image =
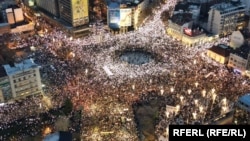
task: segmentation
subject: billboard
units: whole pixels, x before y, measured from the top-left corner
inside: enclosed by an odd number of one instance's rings
[[[109,27],[112,28],[119,28],[120,20],[120,9],[116,8],[118,9],[109,9]]]
[[[88,4],[88,0],[71,0],[72,10],[72,14],[73,26],[78,26],[86,24],[89,22],[89,15]]]
[[[14,9],[15,18],[16,22],[20,22],[24,20],[24,18],[22,8],[18,8]]]
[[[120,9],[120,26],[131,26],[132,24],[132,9],[128,8],[124,8],[126,9]]]
[[[7,14],[7,19],[9,24],[15,24],[15,22],[14,13],[10,12],[8,13]]]

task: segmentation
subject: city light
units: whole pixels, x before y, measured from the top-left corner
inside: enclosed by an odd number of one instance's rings
[[[195,87],[198,87],[198,84],[200,83],[196,82],[195,83]]]
[[[182,96],[180,96],[180,98],[181,104],[183,101],[184,97]]]
[[[202,97],[205,97],[206,95],[206,90],[202,90]]]
[[[164,93],[164,89],[161,89],[160,92],[162,96]]]
[[[180,109],[180,105],[176,105],[176,113],[178,113]]]
[[[132,85],[132,90],[135,90],[135,84]]]
[[[171,94],[173,91],[174,93],[174,88],[172,86],[170,89]]]

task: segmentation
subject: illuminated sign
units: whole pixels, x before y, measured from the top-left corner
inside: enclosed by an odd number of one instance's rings
[[[120,26],[131,26],[132,24],[132,9],[125,8],[127,9],[120,9]]]
[[[110,9],[109,11],[109,15],[110,21],[109,19],[110,23],[114,23],[118,24],[120,20],[120,10],[118,9]]]
[[[20,22],[24,20],[24,18],[22,8],[16,8],[15,10],[14,8],[14,13],[16,22]]]
[[[186,28],[184,28],[184,33],[190,36],[192,36],[192,29]]]
[[[109,15],[108,13],[109,19],[109,27],[112,28],[119,28],[120,16],[120,9],[109,9]]]
[[[73,26],[78,26],[83,25],[89,22],[88,18],[89,14],[88,9],[88,0],[71,0],[72,8],[72,14]]]

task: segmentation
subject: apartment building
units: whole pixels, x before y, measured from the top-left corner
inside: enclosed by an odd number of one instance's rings
[[[29,96],[40,94],[42,93],[42,88],[39,67],[38,65],[34,63],[32,59],[28,59],[21,62],[12,64],[3,65],[2,74],[1,78],[0,79],[0,87],[1,89],[0,98],[2,94],[3,100],[3,101],[7,101],[11,99],[21,99],[26,97]]]
[[[89,23],[89,1],[87,0],[59,0],[59,6],[60,18],[64,21],[70,24],[71,26],[76,27],[85,25]]]
[[[40,8],[48,12],[54,16],[59,17],[59,7],[58,0],[36,0],[36,5]]]
[[[169,35],[176,39],[181,41],[182,43],[183,44],[190,47],[199,45],[205,42],[207,42],[208,39],[205,33],[201,28],[197,27],[194,26],[192,17],[192,13],[184,12],[180,11],[182,12],[176,13],[170,18],[168,22],[167,33]]]
[[[246,10],[245,5],[239,2],[235,2],[231,1],[232,2],[225,3],[225,2],[213,5],[214,6],[210,7],[208,20],[207,29],[210,32],[216,35],[218,35],[225,36],[230,34],[234,31],[244,28],[246,26],[245,19],[245,14]]]
[[[0,103],[4,103],[6,101],[10,100],[12,95],[11,93],[11,89],[9,79],[5,70],[3,66],[0,66]]]
[[[219,63],[223,64],[227,64],[229,59],[230,53],[231,48],[230,47],[223,44],[221,44],[213,46],[207,50],[207,56]]]

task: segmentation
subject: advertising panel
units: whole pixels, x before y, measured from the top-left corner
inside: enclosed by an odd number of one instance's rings
[[[16,22],[20,22],[24,20],[24,18],[22,8],[18,8],[14,9],[14,11]]]
[[[109,9],[109,24],[110,28],[119,28],[120,16],[120,9]]]
[[[124,8],[126,9],[120,9],[120,26],[131,26],[132,24],[132,9],[128,8]]]
[[[10,13],[7,13],[7,19],[9,24],[15,24],[14,14],[12,12],[8,12]]]
[[[73,25],[77,26],[82,25],[83,25],[89,22],[88,18],[89,14],[88,9],[88,0],[71,0],[72,6],[72,15]]]

